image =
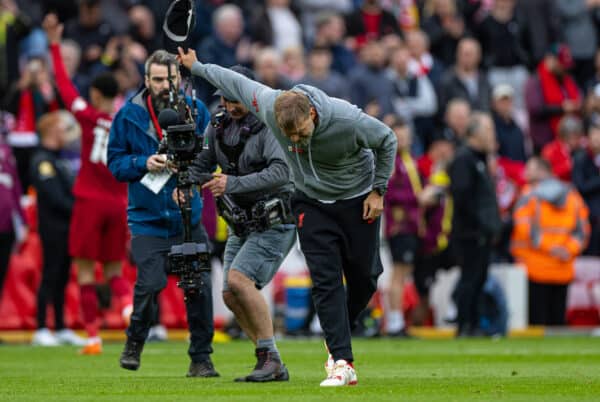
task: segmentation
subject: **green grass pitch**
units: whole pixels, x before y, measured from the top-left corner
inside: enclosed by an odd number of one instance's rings
[[[184,377],[188,366],[186,342],[148,343],[142,356],[142,367],[135,373],[118,368],[118,358],[122,344],[106,344],[104,354],[99,356],[79,356],[73,347],[38,348],[22,345],[0,345],[0,401],[262,401],[448,401],[600,401],[600,338],[567,337],[539,339],[463,340],[355,340],[354,347],[359,384],[354,387],[322,389],[317,385],[325,376],[323,366],[326,355],[321,341],[279,341],[279,347],[290,372],[291,382],[259,384],[234,383],[233,378],[250,372],[254,364],[253,349],[249,342],[241,341],[214,345],[213,360],[222,377],[214,379],[191,379]]]

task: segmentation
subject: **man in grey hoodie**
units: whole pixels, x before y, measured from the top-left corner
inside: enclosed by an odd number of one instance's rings
[[[288,91],[275,90],[228,69],[198,62],[194,51],[179,49],[179,60],[195,75],[203,78],[219,89],[225,98],[238,100],[269,128],[284,151],[287,162],[291,168],[296,189],[292,204],[301,246],[307,262],[313,284],[312,295],[323,330],[330,355],[326,365],[327,377],[320,386],[340,386],[357,384],[357,378],[353,363],[351,331],[360,312],[365,308],[376,288],[377,279],[382,271],[379,249],[379,217],[383,210],[383,199],[392,170],[396,148],[396,139],[392,130],[381,122],[365,114],[357,107],[339,99],[331,98],[316,88],[306,85],[298,85]],[[343,275],[348,289],[344,290]]]

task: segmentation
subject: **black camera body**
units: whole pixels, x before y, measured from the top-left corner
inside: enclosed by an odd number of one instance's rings
[[[237,205],[231,197],[227,195],[223,195],[216,199],[216,203],[219,213],[227,223],[237,237],[245,237],[254,232],[263,232],[278,224],[289,223],[293,220],[289,213],[289,208],[286,208],[284,200],[280,197],[276,197],[265,200],[258,201],[249,209],[244,209]]]
[[[229,195],[223,195],[216,198],[216,203],[219,213],[233,231],[237,237],[245,237],[251,232],[253,228],[250,217],[247,212],[247,211],[237,205]]]
[[[252,208],[252,217],[255,222],[256,227],[258,231],[263,231],[275,225],[285,223],[288,219],[287,208],[286,210],[284,202],[281,198],[277,197],[266,200],[257,202]]]
[[[199,285],[202,284],[201,276],[201,272],[210,272],[211,268],[209,250],[207,244],[203,243],[187,242],[182,244],[172,246],[167,259],[167,273],[181,277],[177,284],[185,293],[193,293],[198,290]]]

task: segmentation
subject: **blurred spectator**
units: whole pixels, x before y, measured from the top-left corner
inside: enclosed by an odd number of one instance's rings
[[[420,19],[419,10],[419,4],[417,4],[422,2],[418,0],[404,0],[400,1],[392,0],[380,0],[382,8],[388,11],[394,15],[402,31],[405,33],[412,31],[419,28]]]
[[[393,108],[391,102],[392,86],[391,82],[385,73],[386,55],[380,42],[373,41],[366,44],[361,50],[361,62],[352,70],[348,76],[348,84],[350,88],[351,102],[366,111],[367,105],[374,102],[380,110],[375,117],[381,118],[386,115],[393,112]]]
[[[20,222],[21,225],[26,225],[25,217],[20,204],[20,200],[22,192],[16,168],[16,161],[13,156],[10,148],[6,141],[6,132],[0,132],[0,296],[1,298],[4,281],[8,270],[10,257],[15,241],[23,238],[17,239],[17,233],[18,227],[15,227],[15,223]]]
[[[487,276],[493,241],[499,233],[501,226],[494,184],[487,165],[488,156],[495,151],[496,143],[493,122],[489,115],[481,113],[474,113],[470,120],[466,133],[465,145],[458,149],[455,157],[449,168],[450,189],[454,204],[454,212],[452,226],[452,238],[455,243],[458,261],[461,268],[461,275],[456,288],[456,295],[458,314],[457,320],[458,326],[457,337],[478,335],[479,321],[479,302]]]
[[[529,75],[526,67],[528,63],[528,56],[522,45],[523,37],[523,28],[521,22],[516,18],[515,11],[516,0],[495,0],[491,11],[477,27],[477,36],[480,41],[483,52],[483,66],[488,72],[489,83],[492,87],[503,83],[508,84],[517,89],[513,96],[516,107],[520,110],[524,107],[524,101],[522,89]]]
[[[299,82],[317,87],[325,92],[330,96],[348,100],[350,99],[348,86],[345,78],[338,73],[331,70],[332,57],[329,48],[325,47],[313,47],[308,56],[308,68],[307,73]]]
[[[43,263],[42,277],[37,296],[37,331],[33,334],[32,344],[43,346],[55,346],[61,343],[67,343],[82,346],[85,341],[65,327],[64,318],[65,289],[68,281],[71,264],[68,248],[69,226],[74,198],[72,192],[74,176],[57,154],[65,147],[67,124],[60,112],[53,112],[40,117],[38,124],[41,147],[32,158],[30,171],[37,196],[38,229],[42,246]],[[48,302],[51,302],[54,310],[54,319],[55,335],[49,331],[46,312]]]
[[[410,56],[409,50],[405,47],[401,46],[394,51],[391,56],[390,66],[387,72],[388,77],[393,84],[392,96],[391,100],[394,113],[408,123],[415,134],[415,143],[414,152],[417,156],[423,153],[423,145],[426,141],[428,135],[432,134],[434,127],[434,117],[437,110],[437,97],[434,88],[426,75],[417,76],[412,73],[409,68]]]
[[[512,216],[513,208],[520,193],[521,187],[525,184],[524,175],[524,171],[525,163],[521,161],[514,161],[504,157],[494,155],[490,157],[488,162],[491,174],[494,180],[497,201],[500,217],[501,225],[501,229],[497,238],[493,245],[492,256],[492,262],[499,263],[512,263],[513,259],[510,253],[510,239],[512,231]]]
[[[301,11],[301,23],[304,34],[305,43],[313,43],[316,33],[317,21],[323,13],[335,13],[346,14],[353,10],[353,0],[296,0],[293,2]]]
[[[254,63],[254,68],[257,77],[260,82],[275,89],[282,89],[286,90],[291,88],[293,85],[292,81],[280,73],[282,67],[281,56],[272,48],[264,48],[257,53]]]
[[[600,256],[600,126],[596,124],[592,124],[588,130],[588,142],[589,146],[587,150],[578,154],[575,158],[573,171],[572,175],[574,184],[584,199],[589,209],[590,214],[591,234],[588,246],[583,254],[589,255]]]
[[[38,139],[35,128],[37,119],[42,115],[50,111],[55,111],[63,106],[56,94],[55,89],[51,81],[46,60],[41,58],[31,58],[25,65],[19,80],[13,84],[5,98],[6,109],[15,116],[15,124],[13,130],[9,134],[8,139],[17,160],[17,166],[20,182],[26,192],[31,182],[29,171],[31,157],[38,143]]]
[[[457,146],[462,145],[466,137],[466,133],[471,117],[472,110],[468,102],[463,99],[457,98],[449,101],[447,105],[444,117],[444,124],[437,137],[445,138],[451,141]]]
[[[64,62],[69,77],[80,91],[84,91],[88,88],[89,80],[87,76],[78,72],[81,61],[81,49],[78,43],[71,39],[66,39],[61,42],[60,48],[61,56]]]
[[[594,62],[594,67],[595,71],[593,77],[585,84],[585,114],[586,122],[590,122],[600,117],[600,50],[598,50],[595,55]]]
[[[553,44],[548,50],[546,55],[526,84],[525,97],[530,123],[530,134],[536,153],[556,137],[558,123],[564,114],[576,114],[581,110],[582,102],[581,96],[577,85],[573,79],[567,72],[573,62],[568,47],[560,44]]]
[[[82,51],[82,67],[84,71],[100,60],[102,53],[104,47],[114,33],[113,29],[109,22],[103,19],[101,7],[101,0],[79,0],[78,18],[66,22],[65,27],[65,37],[75,40],[80,46]]]
[[[582,90],[588,80],[592,78],[594,71],[593,59],[598,45],[596,29],[592,16],[591,11],[600,7],[600,0],[557,0],[556,2],[561,22],[561,27],[565,42],[570,48],[574,60],[573,71],[573,75]]]
[[[516,11],[517,19],[523,23],[522,27],[524,34],[523,45],[529,56],[529,69],[535,69],[545,56],[547,51],[551,44],[561,40],[560,19],[556,5],[556,0],[527,0],[525,1],[518,1]]]
[[[303,77],[306,73],[306,69],[304,53],[304,49],[300,46],[295,46],[293,47],[288,47],[283,53],[282,58],[282,62],[281,73],[291,80],[293,81],[297,81]]]
[[[356,58],[354,54],[343,42],[346,33],[345,20],[338,14],[325,12],[318,15],[315,22],[316,28],[316,34],[313,42],[313,46],[328,47],[332,54],[332,64],[331,68],[341,74],[346,75],[356,64]]]
[[[459,41],[467,35],[464,21],[457,9],[456,0],[433,0],[429,3],[433,6],[425,11],[427,17],[423,22],[423,29],[429,37],[431,48],[431,53],[447,67],[451,66],[455,63],[456,51]]]
[[[565,116],[560,121],[558,127],[558,137],[553,141],[544,146],[541,155],[550,165],[553,173],[557,178],[566,182],[570,182],[573,165],[573,158],[580,149],[581,140],[584,134],[584,129],[582,121],[577,116]]]
[[[405,34],[407,46],[411,55],[411,59],[409,63],[409,71],[416,76],[426,75],[430,80],[436,90],[439,88],[444,71],[444,68],[439,61],[435,59],[429,50],[429,40],[426,33],[420,30],[417,30],[408,32]]]
[[[523,132],[520,127],[516,124],[514,117],[514,106],[513,99],[515,90],[508,84],[501,84],[494,87],[492,94],[492,112],[498,145],[498,154],[514,161],[526,162],[527,158],[525,147],[526,140]]]
[[[393,172],[388,185],[388,190],[385,196],[385,236],[389,245],[393,262],[393,269],[387,294],[386,333],[390,336],[408,336],[405,326],[402,303],[405,282],[412,272],[415,259],[419,244],[418,234],[422,224],[418,198],[422,188],[422,184],[416,164],[410,152],[411,146],[411,127],[401,120],[391,127],[396,135],[398,145]]]
[[[205,63],[217,64],[225,67],[229,67],[238,64],[245,64],[250,61],[250,44],[248,40],[242,37],[244,30],[244,22],[242,12],[240,8],[233,4],[225,4],[216,9],[212,16],[213,32],[201,42],[197,49],[199,60]],[[198,96],[207,103],[212,97],[215,88],[204,80],[194,79],[198,92]]]
[[[291,7],[291,0],[265,0],[263,7],[255,7],[256,11],[250,22],[250,31],[252,38],[262,46],[274,47],[281,55],[288,47],[301,47],[303,43],[302,38],[302,28],[294,11]]]
[[[227,4],[218,8],[213,15],[213,33],[202,41],[197,50],[199,57],[202,62],[216,64],[227,67],[248,61],[245,52],[247,45],[242,38],[244,27],[244,22],[241,10],[238,6],[231,4]]]
[[[440,269],[448,269],[455,266],[455,260],[450,243],[450,237],[452,226],[453,203],[449,191],[450,179],[447,173],[447,168],[454,155],[454,145],[449,141],[441,138],[435,140],[430,149],[432,161],[431,171],[425,176],[425,182],[423,190],[419,195],[419,204],[422,210],[423,228],[420,234],[420,246],[417,254],[413,276],[415,285],[419,295],[420,304],[415,308],[412,318],[414,325],[425,325],[429,311],[429,291],[435,280],[436,272]]]
[[[0,0],[0,94],[6,94],[12,82],[17,81],[19,77],[18,64],[18,46],[19,40],[23,39],[29,32],[31,28],[31,21],[19,8],[14,0]],[[0,109],[4,109],[4,105],[0,103]]]
[[[349,15],[346,20],[348,32],[348,36],[353,39],[355,48],[359,48],[365,44],[371,41],[380,39],[387,35],[392,34],[402,35],[399,24],[394,15],[382,8],[379,0],[364,0],[361,6]]]
[[[147,52],[151,53],[159,48],[160,44],[160,35],[157,35],[157,29],[154,16],[149,8],[143,5],[135,5],[128,10],[128,16],[130,25],[129,32],[131,39],[143,45]]]
[[[440,99],[441,111],[450,99],[461,98],[469,102],[473,110],[486,111],[490,110],[490,105],[491,89],[486,76],[479,68],[481,57],[481,48],[479,44],[475,39],[469,38],[465,38],[460,41],[457,48],[457,54],[456,63],[453,68],[447,70],[441,82],[440,95]]]
[[[442,131],[435,134],[431,143],[427,148],[427,152],[420,157],[417,163],[421,176],[427,179],[435,172],[441,168],[446,169],[447,165],[453,158],[455,147],[455,143],[452,137],[446,136],[444,132]]]
[[[567,286],[574,278],[574,259],[581,253],[587,242],[589,235],[588,210],[579,194],[567,184],[561,182],[553,177],[549,164],[541,158],[533,157],[527,162],[525,174],[528,184],[518,202],[514,214],[514,227],[511,246],[515,259],[526,267],[529,283],[529,324],[534,325],[564,325]]]

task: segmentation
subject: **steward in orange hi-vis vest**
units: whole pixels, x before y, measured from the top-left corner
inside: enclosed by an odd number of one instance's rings
[[[569,185],[554,178],[547,178],[536,185],[526,187],[517,203],[513,214],[514,222],[511,245],[511,250],[516,261],[525,265],[530,281],[547,284],[568,284],[574,277],[574,260],[582,251],[585,247],[589,238],[590,228],[588,220],[588,209],[577,191]]]

